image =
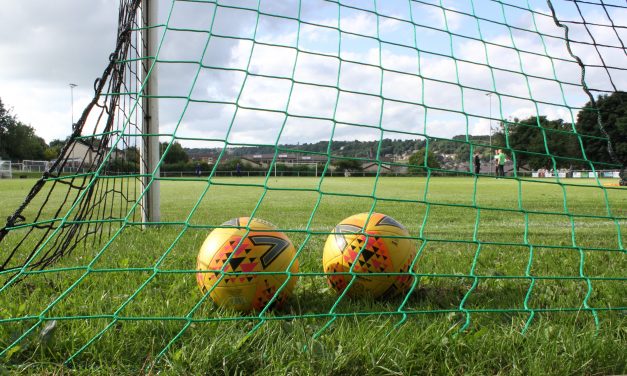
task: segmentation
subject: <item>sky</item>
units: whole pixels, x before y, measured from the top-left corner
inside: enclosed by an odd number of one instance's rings
[[[460,134],[485,134],[502,119],[523,118],[538,114],[571,121],[588,98],[580,87],[581,70],[569,54],[563,41],[564,31],[554,24],[545,0],[516,1],[517,8],[490,0],[352,1],[331,2],[321,0],[295,1],[219,1],[220,6],[210,3],[163,0],[159,2],[163,36],[158,67],[160,95],[194,99],[160,99],[161,132],[186,138],[225,139],[232,143],[288,143],[339,140],[393,138],[415,138],[417,134],[448,138]],[[118,14],[118,0],[8,1],[0,15],[0,35],[11,36],[0,39],[0,98],[22,122],[32,125],[47,142],[70,134],[72,115],[76,119],[93,95],[93,81],[101,75],[115,46]],[[627,53],[618,47],[627,43],[626,9],[607,5],[606,9],[617,28],[569,23],[575,53],[588,65],[608,65],[608,69],[588,67],[585,83],[593,90],[627,90]],[[581,3],[580,8],[587,21],[609,26],[610,20],[602,7]],[[568,21],[582,21],[574,2],[554,2],[559,18]],[[181,141],[188,147],[215,147],[211,141]],[[70,82],[75,84],[73,114]],[[602,46],[585,45],[593,39]],[[608,4],[625,5],[619,1],[604,1]]]
[[[74,111],[76,117],[93,95],[93,82],[102,72],[106,65],[108,57],[115,46],[117,15],[117,2],[113,0],[78,1],[74,0],[35,1],[12,1],[3,3],[3,10],[0,14],[0,64],[0,98],[21,121],[34,127],[37,133],[47,141],[68,136],[71,131],[71,92],[69,82],[79,85],[74,90]]]

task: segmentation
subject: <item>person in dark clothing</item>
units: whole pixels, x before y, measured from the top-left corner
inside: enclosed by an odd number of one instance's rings
[[[240,163],[237,163],[236,168],[236,174],[237,176],[241,176],[241,168]]]
[[[196,176],[200,177],[201,175],[201,167],[199,163],[197,163],[195,168]]]
[[[474,172],[475,174],[479,174],[480,173],[481,165],[480,155],[477,151],[474,156]]]

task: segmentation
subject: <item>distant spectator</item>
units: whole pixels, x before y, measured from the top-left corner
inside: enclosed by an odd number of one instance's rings
[[[496,157],[497,161],[497,176],[503,177],[505,176],[504,169],[504,165],[506,161],[506,156],[502,149],[499,149]]]
[[[545,177],[553,177],[554,173],[554,170],[550,167],[546,168],[545,169]]]
[[[239,162],[236,165],[236,174],[238,177],[241,176],[241,166]]]
[[[201,175],[201,167],[199,163],[197,163],[195,167],[195,172],[197,177],[200,177]]]
[[[477,152],[475,152],[474,159],[474,173],[479,175],[481,167],[481,163],[480,154]]]

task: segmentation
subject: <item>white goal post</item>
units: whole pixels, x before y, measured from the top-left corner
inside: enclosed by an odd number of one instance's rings
[[[141,75],[143,86],[141,103],[143,114],[141,129],[142,134],[140,152],[140,169],[142,190],[146,191],[142,197],[142,223],[160,222],[160,181],[153,177],[160,177],[159,164],[160,155],[159,150],[160,145],[158,136],[159,132],[159,114],[158,89],[158,65],[154,59],[147,58],[157,56],[158,44],[162,30],[158,22],[158,0],[142,0],[140,8],[142,28],[141,36],[143,48],[141,50],[142,57],[147,57],[139,60]]]
[[[274,163],[274,176],[276,177],[278,176],[277,167],[278,164],[284,164],[284,165],[293,167],[294,166],[299,166],[299,165],[311,167],[313,169],[314,173],[314,177],[318,177],[318,163],[314,162],[292,162],[288,163],[276,162],[278,163]]]
[[[21,171],[26,172],[40,172],[42,173],[47,170],[50,164],[50,161],[42,160],[22,160],[21,167]]]

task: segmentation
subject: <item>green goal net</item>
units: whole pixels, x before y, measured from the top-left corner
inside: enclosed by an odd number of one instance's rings
[[[358,341],[362,350],[378,346],[372,338],[387,338],[409,346],[416,336],[448,333],[527,332],[553,325],[596,331],[625,329],[627,276],[627,191],[619,185],[625,180],[627,116],[627,8],[623,1],[538,1],[476,0],[332,1],[122,0],[116,46],[101,77],[94,82],[94,99],[83,111],[59,157],[27,193],[3,212],[9,218],[0,232],[0,360],[12,367],[32,360],[90,366],[107,361],[134,369],[166,359],[169,364],[199,359],[216,368],[222,355],[259,351],[259,361],[272,346],[303,349],[314,357],[329,345],[338,357],[336,338]],[[197,288],[196,256],[211,230],[240,227],[247,233],[255,229],[229,220],[249,216],[270,222],[292,240],[295,250],[289,266],[276,273],[298,279],[284,307],[242,313],[215,306],[210,290]],[[412,278],[408,289],[392,299],[355,298],[330,288],[321,258],[328,235],[341,235],[336,224],[357,213],[384,213],[404,225],[416,247],[408,269],[380,274]],[[252,276],[255,272],[225,270],[235,256],[229,255],[217,278]],[[351,288],[361,277],[353,266],[345,274]],[[284,282],[267,298],[274,302],[288,285]],[[366,245],[356,251],[363,257]]]

